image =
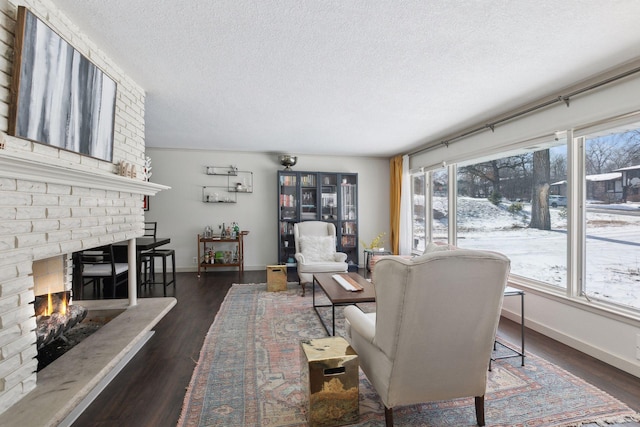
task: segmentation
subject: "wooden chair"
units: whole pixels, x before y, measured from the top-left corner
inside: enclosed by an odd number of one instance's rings
[[[111,298],[115,298],[117,286],[124,283],[128,280],[128,263],[115,263],[113,249],[112,245],[106,245],[104,246],[80,252],[77,258],[80,264],[81,283],[80,284],[80,299],[84,299],[84,287],[92,283],[94,291],[94,297],[100,298],[102,286],[102,295],[106,297],[105,292],[107,285],[111,285]]]

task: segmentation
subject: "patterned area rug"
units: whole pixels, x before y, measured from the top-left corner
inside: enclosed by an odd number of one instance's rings
[[[290,283],[287,292],[266,292],[266,284],[250,285],[233,285],[207,335],[185,397],[179,426],[306,426],[306,390],[301,383],[300,340],[327,336],[311,304],[311,296],[301,297],[296,286]],[[640,420],[640,415],[607,394],[541,358],[528,354],[525,367],[520,367],[520,358],[504,359],[492,363],[485,405],[486,425],[499,426],[579,426],[589,423],[621,423]],[[394,408],[395,426],[476,426],[473,398]],[[360,371],[360,420],[357,426],[384,426],[384,410],[377,394],[364,375]],[[338,320],[338,331],[343,330],[343,321]]]

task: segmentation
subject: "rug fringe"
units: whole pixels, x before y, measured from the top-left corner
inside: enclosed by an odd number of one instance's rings
[[[562,426],[564,427],[580,427],[596,423],[599,426],[605,427],[610,425],[623,424],[634,422],[640,422],[640,413],[634,413],[636,414],[621,415],[613,417],[608,417],[599,419],[591,420],[582,420],[576,423],[571,423]]]

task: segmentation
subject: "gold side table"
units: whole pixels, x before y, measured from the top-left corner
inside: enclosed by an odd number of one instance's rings
[[[307,391],[308,410],[307,415],[309,425],[313,427],[320,427],[339,426],[356,423],[359,418],[359,363],[357,354],[345,339],[341,337],[328,337],[301,341],[301,360],[302,382]]]

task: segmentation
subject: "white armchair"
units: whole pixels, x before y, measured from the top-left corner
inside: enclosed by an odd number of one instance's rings
[[[490,359],[500,314],[504,292],[510,267],[510,260],[503,255],[491,252],[470,250],[435,251],[412,259],[397,257],[383,257],[377,262],[373,279],[376,292],[376,313],[365,314],[355,306],[346,306],[344,312],[347,323],[347,339],[358,354],[361,368],[378,393],[385,407],[386,426],[393,426],[393,407],[474,396],[478,426],[484,426],[484,398]]]
[[[336,229],[334,224],[328,222],[316,221],[307,221],[294,224],[295,258],[297,262],[297,270],[299,278],[299,282],[302,289],[302,295],[305,296],[305,284],[312,282],[314,273],[337,272],[345,272],[348,270],[347,257],[346,253],[336,252]]]

